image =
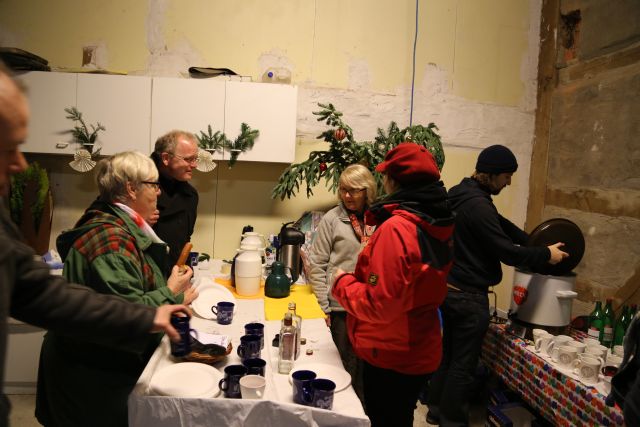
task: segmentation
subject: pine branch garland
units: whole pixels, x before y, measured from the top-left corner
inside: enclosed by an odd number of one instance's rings
[[[386,132],[379,127],[374,141],[354,141],[352,128],[342,119],[343,114],[335,109],[332,103],[324,104],[318,103],[321,110],[313,113],[318,121],[322,121],[331,128],[322,132],[317,138],[329,143],[328,151],[312,151],[308,159],[300,163],[290,165],[282,174],[272,192],[272,198],[291,198],[300,190],[300,186],[304,183],[307,197],[313,196],[312,187],[316,186],[323,178],[327,187],[335,193],[338,188],[340,175],[349,164],[361,163],[372,171],[381,189],[382,176],[374,171],[375,166],[382,162],[387,152],[403,142],[413,142],[427,148],[433,155],[440,171],[443,167],[445,158],[440,136],[434,131],[438,129],[435,124],[429,123],[427,127],[416,125],[400,129],[395,122],[390,122]]]

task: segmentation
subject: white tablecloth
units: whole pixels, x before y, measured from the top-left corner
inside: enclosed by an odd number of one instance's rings
[[[336,426],[369,426],[370,422],[364,412],[361,404],[351,386],[335,394],[333,407],[331,411],[294,404],[292,398],[292,388],[288,376],[277,373],[278,349],[270,344],[280,328],[280,321],[264,321],[264,304],[262,299],[236,299],[237,309],[231,325],[218,325],[215,321],[199,318],[194,314],[190,327],[207,332],[231,336],[233,350],[227,358],[213,366],[223,372],[224,366],[241,363],[236,351],[246,323],[260,322],[265,324],[265,344],[261,357],[267,361],[265,396],[263,400],[225,399],[222,394],[216,398],[200,399],[153,396],[149,394],[148,386],[153,374],[164,367],[177,362],[171,358],[168,337],[164,338],[147,365],[129,399],[129,426],[134,427],[216,426],[261,427]],[[307,339],[307,344],[302,347],[301,354],[295,364],[312,363],[325,363],[343,369],[338,352],[323,319],[302,319],[302,336]],[[305,354],[308,348],[314,349],[312,355]],[[214,263],[211,270],[217,272],[219,267]],[[208,272],[195,270],[198,275]]]

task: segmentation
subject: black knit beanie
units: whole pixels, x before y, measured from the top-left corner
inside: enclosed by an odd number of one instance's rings
[[[509,148],[502,145],[493,145],[484,149],[479,155],[477,160],[476,169],[477,172],[494,174],[507,173],[512,173],[516,171],[518,167],[518,164],[516,158]]]

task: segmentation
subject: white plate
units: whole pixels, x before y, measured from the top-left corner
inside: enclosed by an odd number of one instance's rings
[[[211,307],[216,305],[219,301],[227,301],[236,304],[234,311],[237,309],[236,299],[230,291],[222,285],[215,283],[210,279],[202,277],[197,285],[198,296],[192,303],[192,307],[199,316],[205,319],[214,319],[216,318],[215,314],[211,311]]]
[[[351,379],[350,374],[343,369],[338,367],[323,363],[296,363],[289,375],[289,382],[292,383],[292,373],[299,370],[309,370],[316,373],[316,378],[331,379],[336,385],[335,393],[339,392],[347,388],[351,383]]]
[[[194,398],[212,398],[217,396],[220,392],[218,385],[219,381],[223,378],[223,374],[215,368],[206,364],[190,362],[184,362],[170,365],[163,368],[156,372],[151,379],[149,386],[150,393],[173,397]]]

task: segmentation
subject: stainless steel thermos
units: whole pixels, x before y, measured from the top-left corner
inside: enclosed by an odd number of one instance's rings
[[[286,269],[290,272],[292,282],[295,282],[299,277],[301,269],[301,263],[300,250],[301,246],[305,241],[305,235],[297,228],[291,225],[294,222],[290,222],[283,225],[280,231],[279,240],[280,244],[277,255],[277,260],[283,263]]]

